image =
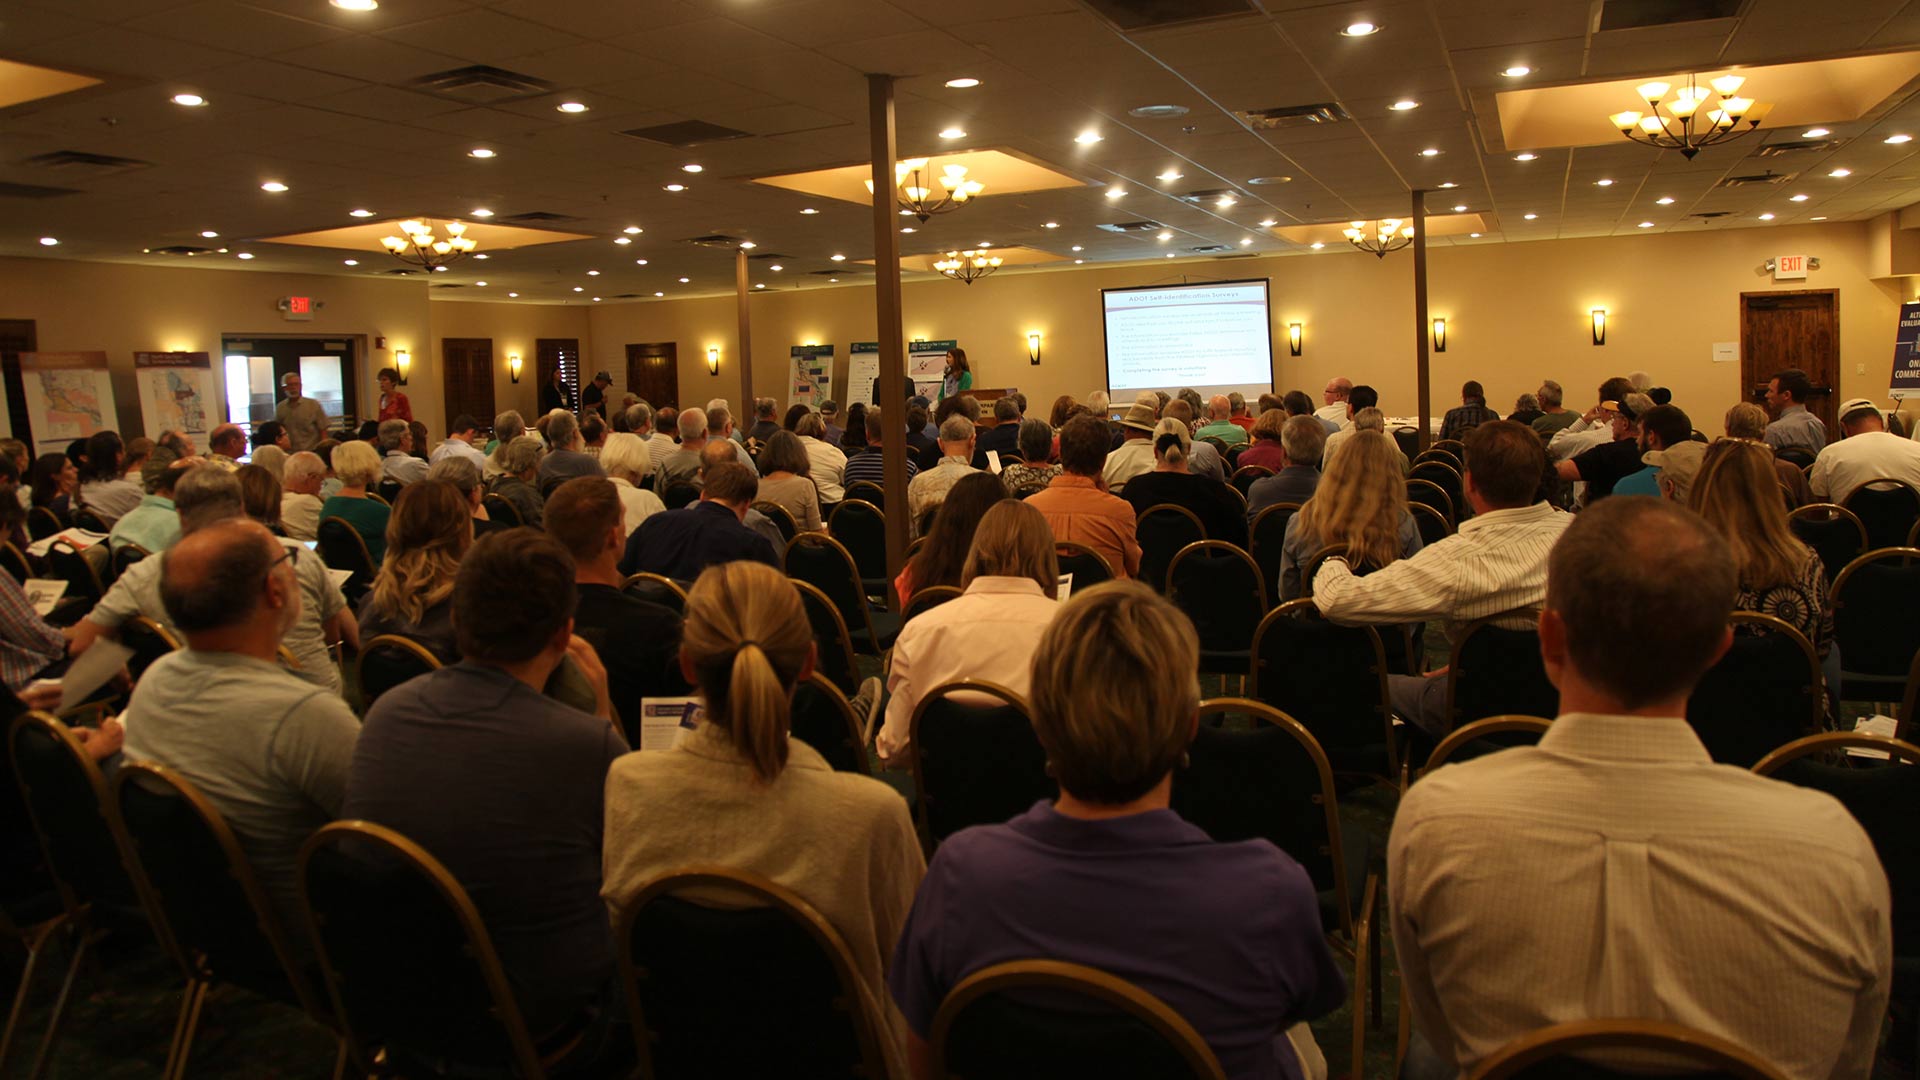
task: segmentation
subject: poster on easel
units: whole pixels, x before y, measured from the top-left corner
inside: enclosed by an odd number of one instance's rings
[[[74,351],[66,352],[24,352],[20,354],[21,372],[36,454],[63,451],[73,440],[92,436],[99,431],[118,429],[118,419],[111,385],[107,355],[104,351]]]
[[[1920,396],[1920,300],[1902,303],[1900,309],[1890,383],[1890,395],[1895,401]]]
[[[880,372],[879,346],[877,342],[854,342],[850,347],[847,397],[850,403],[859,402],[872,406],[879,404],[878,380]]]
[[[916,340],[908,345],[908,378],[918,395],[933,401],[938,398],[944,376],[947,352],[955,348],[957,343],[953,340],[927,341]]]
[[[134,357],[136,384],[147,436],[157,440],[165,431],[178,430],[193,438],[196,445],[204,443],[209,429],[209,403],[217,401],[213,386],[210,356],[207,352],[135,352]]]
[[[789,406],[803,404],[815,409],[831,395],[831,372],[835,348],[830,345],[803,345],[790,347],[789,392]]]

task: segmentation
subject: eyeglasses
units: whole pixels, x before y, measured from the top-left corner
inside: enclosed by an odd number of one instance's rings
[[[293,567],[297,568],[299,555],[304,549],[300,547],[283,545],[283,553],[281,557],[270,562],[263,577],[263,581],[271,577],[273,570],[282,562],[287,562]]]

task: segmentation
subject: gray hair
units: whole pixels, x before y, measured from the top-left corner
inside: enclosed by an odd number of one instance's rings
[[[599,456],[600,464],[609,477],[618,477],[636,483],[651,472],[650,452],[646,442],[637,435],[630,433],[617,433],[608,436]]]
[[[317,454],[310,451],[300,451],[290,456],[283,465],[282,484],[313,478],[323,477],[327,469],[327,464]]]
[[[799,419],[796,423],[794,430],[795,434],[802,437],[825,438],[825,427],[824,420],[816,413],[810,412]]]
[[[1536,394],[1538,402],[1541,407],[1559,407],[1563,400],[1563,390],[1560,384],[1553,380],[1544,380]]]
[[[998,422],[1011,422],[1020,416],[1020,409],[1017,401],[1010,396],[1003,396],[994,402],[993,411],[994,418]]]
[[[944,443],[962,443],[971,440],[975,434],[975,424],[963,415],[955,414],[947,418],[939,427],[939,442]]]
[[[682,442],[697,441],[703,439],[707,433],[707,421],[705,413],[700,409],[690,407],[678,414],[676,422],[678,431]]]
[[[643,429],[650,429],[653,422],[653,410],[647,403],[641,402],[628,407],[625,411],[625,419],[629,431],[637,433]]]
[[[712,406],[706,411],[707,429],[710,435],[723,435],[732,419],[730,411],[723,402],[716,406]]]
[[[1247,406],[1245,395],[1238,391],[1233,391],[1228,394],[1230,409],[1232,413],[1245,413]]]
[[[473,491],[481,485],[481,471],[469,460],[454,454],[430,465],[427,475],[428,480],[442,480],[451,484],[460,491],[463,497],[471,498]]]
[[[580,435],[579,421],[570,413],[560,412],[550,416],[546,431],[546,435],[549,446],[556,450],[573,450]]]
[[[1654,385],[1652,376],[1646,371],[1636,371],[1629,374],[1628,379],[1635,391],[1644,393]]]
[[[403,438],[409,434],[410,426],[407,421],[395,418],[380,422],[377,432],[378,444],[383,452],[389,452],[398,449]]]
[[[243,516],[244,509],[239,482],[232,474],[216,466],[202,465],[190,468],[176,482],[173,499],[181,520],[183,533],[190,532],[214,523]]]
[[[1316,466],[1321,463],[1327,432],[1318,419],[1310,414],[1291,416],[1282,429],[1282,445],[1290,464]]]
[[[508,410],[497,415],[494,422],[495,437],[503,444],[527,432],[524,418],[516,410]]]
[[[188,632],[212,630],[238,624],[251,617],[261,600],[261,588],[273,565],[273,559],[280,545],[262,543],[261,534],[252,528],[230,528],[229,535],[220,537],[218,557],[208,559],[206,574],[197,580],[182,583],[174,572],[173,549],[162,556],[160,588],[162,603],[175,628]]]
[[[281,479],[287,455],[285,451],[276,445],[270,444],[253,450],[250,458],[251,463],[262,467],[275,476],[276,480]]]
[[[1086,403],[1090,411],[1103,419],[1109,408],[1109,397],[1106,391],[1096,391],[1089,395]]]
[[[1523,393],[1517,398],[1515,411],[1519,412],[1536,411],[1540,408],[1537,395]]]
[[[1027,418],[1020,423],[1017,435],[1017,443],[1028,464],[1037,465],[1042,464],[1051,454],[1053,433],[1049,423],[1035,418]]]
[[[536,436],[522,435],[503,445],[500,466],[504,472],[516,476],[538,466],[543,450],[540,440]]]
[[[714,398],[707,401],[705,412],[710,415],[716,411],[725,410],[729,409],[729,403],[727,399],[723,398]]]
[[[1376,431],[1384,434],[1385,428],[1385,417],[1381,410],[1375,407],[1366,407],[1357,411],[1352,418],[1355,431]]]

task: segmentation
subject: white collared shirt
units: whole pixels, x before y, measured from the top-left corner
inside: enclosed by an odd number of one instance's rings
[[[1349,403],[1344,400],[1325,405],[1315,410],[1313,415],[1322,420],[1331,422],[1344,427],[1349,421]]]
[[[838,503],[844,499],[842,480],[847,458],[843,451],[817,438],[810,436],[801,436],[800,440],[808,455],[811,468],[811,477],[818,489],[820,501],[824,504]]]
[[[451,457],[459,457],[469,461],[484,473],[488,459],[482,451],[463,439],[457,438],[450,438],[437,445],[430,455],[429,464],[434,464]]]
[[[1614,438],[1611,418],[1605,417],[1590,423],[1583,416],[1554,434],[1548,445],[1549,456],[1553,461],[1568,460],[1587,450],[1611,442]]]
[[[1395,945],[1417,1026],[1442,1057],[1466,1073],[1509,1040],[1548,1025],[1586,1019],[1633,1017],[1682,1024],[1746,1047],[1795,1080],[1869,1076],[1892,977],[1889,885],[1868,836],[1839,802],[1825,794],[1713,763],[1684,719],[1576,714],[1561,715],[1538,744],[1446,766],[1413,784],[1397,809],[1389,844],[1387,876]]]
[[[1898,479],[1920,489],[1920,445],[1883,431],[1857,434],[1829,444],[1820,451],[1807,475],[1808,487],[1814,495],[1826,501],[1840,502],[1861,483],[1883,477]]]

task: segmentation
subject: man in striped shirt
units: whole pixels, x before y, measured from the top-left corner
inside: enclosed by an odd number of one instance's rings
[[[843,488],[859,481],[871,482],[885,488],[882,440],[884,436],[883,410],[878,405],[867,409],[865,416],[866,447],[847,458],[842,478]],[[912,457],[912,450],[908,448],[905,469],[906,478],[911,481],[919,471]]]
[[[1458,532],[1365,577],[1353,575],[1341,555],[1327,559],[1313,578],[1313,599],[1321,614],[1343,624],[1399,624],[1439,618],[1450,641],[1469,621],[1517,611],[1500,625],[1529,629],[1534,621],[1526,609],[1539,608],[1545,597],[1548,554],[1571,518],[1536,497],[1546,466],[1545,452],[1531,428],[1513,421],[1493,421],[1474,428],[1467,436],[1464,489],[1476,515],[1461,524]],[[1437,736],[1446,734],[1445,675],[1389,677],[1395,714]]]
[[[1539,743],[1444,767],[1415,783],[1400,803],[1390,837],[1387,875],[1395,944],[1416,1030],[1403,1076],[1467,1075],[1504,1044],[1543,1026],[1592,1019],[1639,1019],[1679,1024],[1740,1045],[1794,1080],[1869,1077],[1892,979],[1889,884],[1868,835],[1832,796],[1713,763],[1684,717],[1697,680],[1728,650],[1737,574],[1725,543],[1696,516],[1663,499],[1606,499],[1580,514],[1553,551],[1540,637],[1545,669],[1560,693],[1561,713]],[[1663,1072],[1687,1066],[1636,1057],[1632,1064]],[[1617,1058],[1596,1055],[1596,1065],[1630,1068]]]

